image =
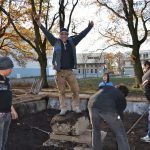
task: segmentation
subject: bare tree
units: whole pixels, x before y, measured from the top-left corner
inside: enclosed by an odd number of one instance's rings
[[[119,52],[118,51],[115,55],[114,53],[114,61],[116,62],[117,66],[117,72],[121,75],[123,75],[123,71],[124,61],[125,57],[123,53]]]
[[[30,49],[34,50],[38,57],[37,60],[39,62],[41,71],[41,77],[43,78],[44,82],[44,87],[48,87],[46,70],[47,66],[47,60],[46,53],[47,49],[51,49],[49,43],[46,38],[47,37],[43,37],[43,34],[41,34],[40,30],[36,22],[35,22],[32,14],[41,14],[41,16],[43,20],[44,25],[48,31],[51,31],[53,26],[56,25],[55,22],[59,17],[59,24],[60,28],[64,27],[65,21],[65,17],[69,16],[65,16],[66,10],[67,5],[69,5],[70,7],[68,0],[66,3],[64,0],[60,0],[59,3],[59,8],[58,13],[56,12],[52,18],[52,16],[50,12],[52,7],[50,1],[39,0],[19,1],[15,1],[11,0],[10,3],[13,1],[13,3],[20,5],[20,7],[12,7],[15,8],[11,11],[17,13],[14,16],[12,12],[8,13],[2,6],[1,4],[0,9],[0,10],[9,17],[9,20],[14,29],[19,36],[21,40],[23,40],[26,44],[30,45]],[[21,31],[25,28],[21,27],[24,22],[25,24],[27,20],[29,22],[32,24],[30,28],[28,30],[33,32],[28,34],[24,35],[25,34]],[[72,0],[72,9],[70,10],[68,27],[68,31],[71,23],[73,12],[78,2],[78,0],[74,1],[75,0]],[[49,20],[51,17],[51,21]],[[31,18],[32,22],[30,20]],[[32,34],[32,39],[31,37]]]
[[[110,52],[111,53],[106,53],[105,51],[104,55],[104,59],[106,67],[107,68],[105,68],[107,72],[114,72],[114,67],[115,63],[114,58],[114,54]]]
[[[8,18],[3,16],[2,10],[0,8],[0,19],[1,17],[0,22],[0,38],[1,38],[5,35],[6,31],[6,30],[9,26],[10,25],[9,20]],[[0,50],[3,46],[4,42],[5,39],[3,39],[0,43]],[[0,1],[0,6],[3,7],[4,3],[4,1]]]
[[[75,8],[77,5],[79,1],[80,0],[71,0],[71,2],[68,1],[70,0],[64,1],[66,0],[59,0],[59,25],[60,29],[64,27],[66,22],[66,19],[69,18],[68,20],[68,24],[67,27],[68,31],[69,31],[72,19],[73,11],[74,13]],[[71,9],[69,13],[70,14],[66,14],[67,10],[67,6],[71,7]]]
[[[150,31],[148,28],[148,24],[150,20],[150,15],[148,15],[150,11],[149,8],[150,4],[150,0],[144,0],[142,1],[142,5],[138,6],[136,4],[134,0],[115,0],[117,1],[109,0],[96,0],[96,2],[99,6],[99,8],[104,10],[105,9],[108,13],[109,23],[104,27],[108,27],[102,30],[105,32],[99,31],[100,34],[107,39],[107,43],[110,45],[118,45],[124,47],[133,49],[132,50],[132,57],[135,75],[136,77],[137,85],[139,85],[142,81],[142,77],[143,73],[142,69],[139,55],[139,51],[141,46],[146,40]]]

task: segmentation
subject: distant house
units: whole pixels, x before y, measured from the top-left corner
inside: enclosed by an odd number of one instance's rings
[[[77,55],[77,70],[76,68],[75,72],[78,78],[93,77],[97,77],[103,74],[105,65],[104,60],[104,55],[101,53],[80,53],[78,54]]]
[[[104,72],[105,70],[104,55],[100,53],[83,53],[81,54],[77,54],[77,69],[75,70],[74,71],[78,78],[92,77],[96,77],[101,76]],[[12,74],[9,76],[12,78],[32,77],[40,76],[40,66],[38,62],[39,61],[28,61],[25,67],[22,67],[18,66],[16,62],[14,62],[14,68]],[[47,70],[47,74],[48,76],[55,75],[55,70],[53,70],[52,61],[52,55],[49,55],[47,58],[48,63]]]
[[[10,76],[11,78],[15,78],[30,77],[35,77],[40,76],[40,66],[38,61],[31,61],[27,62],[27,63],[25,67],[22,67],[18,66],[16,62],[14,62],[14,67],[13,71]],[[47,59],[48,62],[46,63],[48,64],[47,69],[47,74],[48,76],[55,75],[55,72],[52,67],[52,56],[48,56]]]
[[[124,62],[125,60],[124,67],[124,73],[125,75],[134,76],[135,75],[133,65],[133,63],[131,59],[131,52],[126,52],[125,54],[125,58]],[[141,50],[140,53],[140,59],[142,64],[145,62],[143,61],[149,60],[150,62],[150,50]]]

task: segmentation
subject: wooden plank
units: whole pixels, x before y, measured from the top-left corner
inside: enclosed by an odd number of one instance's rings
[[[14,98],[13,100],[13,104],[24,103],[25,102],[29,102],[41,100],[47,97],[44,95],[31,95],[33,96],[23,97],[22,98],[15,100]]]
[[[17,96],[14,91],[13,103],[16,103],[25,102],[39,100],[44,99],[46,97],[54,98],[58,98],[59,100],[59,93],[54,91],[44,91],[46,92],[41,91],[39,94],[35,94],[25,93],[26,90],[19,89],[15,90],[21,92],[24,94],[19,94],[21,95],[17,94]],[[126,98],[128,102],[147,102],[147,100],[145,96],[141,95],[142,96],[129,96]],[[79,98],[82,100],[89,100],[89,99],[92,94],[79,94]],[[66,93],[66,97],[67,99],[71,99],[72,98],[72,94],[70,93]],[[24,93],[23,92],[24,90]]]

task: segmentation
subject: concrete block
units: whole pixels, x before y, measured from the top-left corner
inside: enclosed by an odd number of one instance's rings
[[[57,143],[60,143],[66,141],[73,142],[81,144],[84,144],[91,145],[92,138],[91,135],[92,135],[90,130],[86,130],[86,132],[85,132],[81,135],[77,136],[73,136],[63,135],[50,134],[50,139],[49,139],[45,142],[42,144],[45,146],[49,146],[53,145],[52,143],[53,139],[55,141],[60,141]],[[107,132],[101,131],[101,136],[102,140],[101,138],[102,141],[102,143],[105,138],[107,134]]]
[[[60,105],[59,100],[58,98],[49,98],[48,104],[48,108],[59,109],[60,109]],[[88,100],[86,99],[81,99],[80,102],[80,109],[83,111],[87,110],[87,106]],[[67,99],[66,98],[65,103],[67,107],[67,110],[72,110],[72,99]]]
[[[54,134],[71,135],[80,135],[84,132],[85,132],[87,128],[89,125],[89,120],[85,113],[81,114],[78,114],[74,112],[70,112],[64,116],[56,115],[56,116],[52,118],[51,124],[51,128],[52,128]]]
[[[74,147],[74,149],[72,150],[91,150],[91,148],[78,147]]]
[[[148,106],[149,106],[148,102],[127,102],[127,106],[125,110],[125,112],[132,113],[143,114],[143,112],[147,109],[148,111]]]
[[[34,113],[45,110],[46,108],[46,104],[45,100],[40,100],[42,101],[38,101],[28,102],[15,104],[14,106],[17,111],[19,115],[19,116],[23,116],[31,113]]]

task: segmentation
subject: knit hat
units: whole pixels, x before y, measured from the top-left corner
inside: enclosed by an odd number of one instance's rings
[[[60,34],[62,32],[67,32],[69,31],[65,28],[61,28],[60,30]]]
[[[9,57],[0,57],[0,70],[4,70],[9,69],[14,67],[14,65],[12,61]]]

